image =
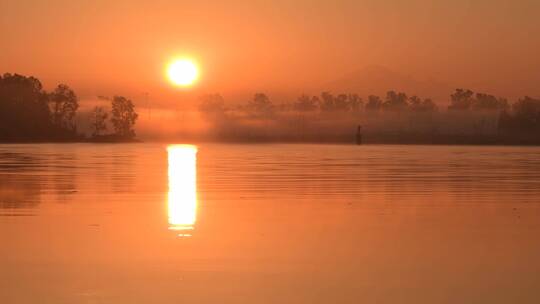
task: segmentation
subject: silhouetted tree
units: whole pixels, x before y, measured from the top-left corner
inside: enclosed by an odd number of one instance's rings
[[[385,102],[383,104],[383,108],[386,110],[402,110],[406,109],[408,105],[407,96],[405,93],[397,93],[394,91],[388,91],[387,94]]]
[[[212,113],[214,114],[219,113],[223,113],[225,110],[224,100],[222,96],[219,94],[208,94],[201,97],[201,102],[199,106],[199,111],[209,114]]]
[[[304,94],[300,96],[294,104],[294,108],[295,110],[305,112],[309,111],[313,111],[317,109],[317,99],[316,99]]]
[[[503,98],[498,98],[492,95],[480,93],[477,93],[475,98],[472,104],[472,108],[476,110],[500,110],[507,109],[509,105],[507,100]]]
[[[413,96],[409,97],[409,102],[411,109],[415,110],[415,109],[420,107],[422,102],[421,98],[417,96]]]
[[[379,96],[371,95],[369,96],[368,97],[368,101],[365,106],[365,109],[369,111],[377,111],[381,109],[383,103],[380,97]]]
[[[428,98],[427,98],[423,100],[421,108],[421,111],[430,112],[438,111],[437,110],[437,106],[433,101],[432,99]]]
[[[103,107],[97,107],[97,106],[93,109],[92,114],[92,128],[93,132],[92,135],[94,136],[98,136],[102,135],[102,132],[106,131],[107,127],[106,124],[106,120],[108,117],[108,115]]]
[[[0,139],[7,140],[30,140],[45,139],[51,135],[50,112],[47,103],[47,94],[42,88],[41,82],[37,79],[33,77],[27,77],[20,75],[7,73],[0,77]]]
[[[248,110],[249,110],[254,114],[262,116],[272,115],[274,107],[272,103],[267,95],[263,93],[256,93],[251,101],[249,101],[248,106]]]
[[[456,89],[455,93],[451,94],[451,104],[448,108],[448,109],[453,110],[466,110],[470,109],[474,101],[473,94],[474,96],[474,92],[470,90],[458,89]]]
[[[346,94],[339,94],[334,100],[334,106],[335,110],[340,111],[347,111],[349,110],[349,106],[348,97]]]
[[[335,106],[334,97],[330,92],[323,92],[322,94],[321,92],[320,107],[321,111],[325,111],[326,112],[335,110]]]
[[[512,107],[514,112],[516,116],[520,117],[524,120],[532,123],[536,123],[540,122],[540,99],[535,99],[527,96],[519,100]]]
[[[52,123],[59,128],[63,128],[69,130],[76,130],[75,126],[74,119],[77,110],[79,106],[77,97],[73,90],[64,84],[59,84],[52,93],[49,94],[49,102],[51,111],[52,119]]]
[[[362,109],[363,102],[362,98],[361,98],[356,94],[350,94],[349,96],[348,94],[349,106],[350,110],[354,111],[355,112],[360,111],[361,107]]]
[[[412,111],[417,112],[431,112],[436,111],[437,107],[435,103],[430,99],[425,99],[423,100],[417,96],[411,96],[409,99],[409,106]]]
[[[529,136],[540,138],[540,100],[526,96],[512,105],[512,115],[505,108],[501,113],[499,117],[499,130],[510,132],[519,132],[520,136]]]
[[[116,135],[126,138],[135,138],[135,132],[133,128],[138,117],[138,115],[134,109],[135,107],[131,100],[121,96],[114,96],[112,103],[112,114],[111,121],[114,127]]]

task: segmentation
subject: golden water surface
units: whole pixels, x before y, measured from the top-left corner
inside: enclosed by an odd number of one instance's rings
[[[35,145],[0,145],[0,303],[540,303],[540,147],[476,147],[373,145],[231,145],[209,144],[196,145],[136,144],[39,144]]]

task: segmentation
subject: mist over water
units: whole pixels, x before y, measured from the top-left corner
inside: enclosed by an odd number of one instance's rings
[[[254,303],[274,303],[295,299],[300,303],[356,303],[360,300],[382,303],[456,303],[465,299],[480,303],[537,303],[540,244],[537,239],[540,228],[540,148],[526,147],[271,144],[250,145],[202,144],[195,146],[157,144],[36,144],[32,145],[0,145],[0,242],[0,292],[5,303],[71,303],[75,302],[120,303],[178,303],[179,299],[186,302],[233,303],[247,299]]]

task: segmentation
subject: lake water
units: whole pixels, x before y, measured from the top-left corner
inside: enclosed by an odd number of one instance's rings
[[[540,148],[520,147],[354,145],[234,145],[204,144],[196,146],[155,144],[39,144],[35,145],[0,145],[0,303],[364,303],[540,303]]]

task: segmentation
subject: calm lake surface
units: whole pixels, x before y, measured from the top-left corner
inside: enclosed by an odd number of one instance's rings
[[[162,144],[38,144],[34,145],[0,145],[0,303],[384,303],[540,303],[540,148],[520,147],[354,145],[219,145],[177,146]]]

